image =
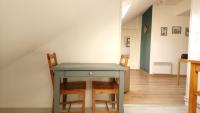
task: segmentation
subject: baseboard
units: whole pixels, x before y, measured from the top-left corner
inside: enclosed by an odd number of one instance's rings
[[[157,75],[170,76],[177,76],[174,74],[167,74],[159,73],[155,73],[153,74],[149,74],[152,75]]]
[[[140,71],[140,69],[131,69],[130,67],[130,70],[135,71]]]
[[[153,76],[153,75],[157,75],[170,76],[177,76],[177,74],[167,74],[159,73],[155,73],[153,74],[149,74]],[[180,77],[186,77],[188,75],[180,75]]]
[[[49,108],[0,108],[0,113],[51,113],[51,110],[53,109]],[[92,113],[92,109],[91,108],[87,108],[86,106],[86,113]],[[71,111],[78,111],[76,110],[81,111],[81,108],[71,108]],[[95,108],[98,110],[106,110],[106,108]],[[60,112],[66,112],[67,108],[66,110],[59,109],[62,111]]]

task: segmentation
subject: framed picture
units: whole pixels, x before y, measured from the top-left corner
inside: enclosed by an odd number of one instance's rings
[[[126,47],[130,47],[130,36],[125,36],[125,45]]]
[[[167,36],[167,27],[161,27],[161,36]]]
[[[146,24],[143,29],[143,32],[146,33],[147,33],[148,29],[148,26]]]
[[[187,36],[188,38],[189,34],[189,27],[186,27],[185,32],[185,36]]]
[[[172,34],[181,34],[181,26],[173,26],[172,29]]]

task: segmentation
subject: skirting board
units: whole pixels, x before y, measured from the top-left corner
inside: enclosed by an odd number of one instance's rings
[[[0,113],[51,113],[51,108],[0,108]],[[92,112],[91,108],[86,108],[86,113],[92,113]],[[80,109],[74,108],[70,109],[73,111],[73,110],[78,111],[76,110],[80,111],[82,109],[78,108]],[[97,110],[101,110],[101,111],[106,109],[104,108],[97,108]],[[60,112],[64,112],[66,111],[62,111]]]

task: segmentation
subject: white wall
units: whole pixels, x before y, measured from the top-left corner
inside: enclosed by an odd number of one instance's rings
[[[130,58],[129,59],[129,65],[131,69],[139,69],[140,67],[140,51],[141,35],[141,27],[142,21],[141,23],[142,18],[143,17],[139,16],[135,18],[125,24],[123,24],[122,29],[122,35],[121,39],[122,37],[121,48],[121,53],[123,54],[125,53],[126,55],[126,51],[123,50],[126,50],[124,41],[125,36],[131,36],[131,39],[129,51]]]
[[[133,37],[135,29],[134,28],[130,28],[126,29],[122,28],[121,33],[121,54],[130,55],[130,51],[131,43],[130,43],[130,47],[126,47],[126,37],[130,37],[130,42],[132,41],[134,36]]]
[[[170,73],[170,72],[169,68],[165,68],[160,66],[157,68],[154,64],[154,62],[171,62],[173,66],[173,74],[176,74],[177,72],[178,57],[179,58],[180,58],[182,53],[187,53],[188,47],[188,37],[185,36],[185,28],[188,27],[189,27],[189,17],[187,16],[176,16],[171,13],[175,10],[175,6],[170,6],[158,5],[160,6],[154,5],[153,8],[152,26],[151,43],[150,65],[150,74],[157,73],[158,73],[158,71],[166,74]],[[181,35],[172,35],[172,26],[181,26],[182,30],[182,31]],[[161,27],[168,27],[168,35],[166,36],[161,36]],[[182,66],[181,67],[181,74],[186,74],[186,64]]]
[[[122,24],[121,37],[121,54],[125,54],[130,55],[131,42],[133,41],[134,35],[136,29],[135,22],[133,19],[132,21],[130,21],[124,24]],[[126,39],[125,38],[126,36],[130,36],[131,40],[130,45],[130,47],[126,47]]]
[[[200,22],[200,10],[199,3],[200,5],[200,0],[192,0],[191,3],[191,11],[190,26],[191,32],[190,30],[189,45],[189,59],[193,60],[197,60],[200,61],[200,48],[199,50],[200,46],[200,28],[199,30]],[[186,102],[187,102],[189,95],[189,85],[190,73],[190,69],[189,67],[187,75],[187,79],[186,96]],[[200,100],[198,100],[198,104],[200,104]],[[200,82],[199,85],[198,87],[200,87]]]
[[[57,52],[57,57],[59,62],[107,62],[118,63],[120,56],[120,40],[121,21],[120,0],[94,0],[88,0],[83,2],[91,7],[82,9],[83,8],[76,7],[76,10],[72,10],[70,13],[78,12],[82,15],[78,15],[74,19],[74,24],[69,22],[68,24],[72,24],[69,29],[62,29],[63,31],[55,36],[51,41],[47,41],[46,43],[27,53],[7,66],[1,68],[0,73],[0,108],[26,107],[32,108],[37,107],[51,107],[52,90],[49,72],[47,63],[46,54],[48,52]],[[87,98],[87,106],[90,106],[90,93],[88,89]],[[37,23],[38,19],[34,19],[30,22]],[[15,45],[15,40],[9,39]],[[69,7],[73,7],[75,4],[68,5]],[[23,45],[23,43],[16,43],[19,45]],[[5,39],[1,41],[7,41]]]
[[[134,19],[135,23],[135,29],[136,27],[135,31],[134,35],[135,33],[135,39],[134,37],[132,42],[131,40],[130,56],[130,65],[131,69],[140,69],[140,50],[141,38],[141,34],[142,20],[142,16],[139,16]]]

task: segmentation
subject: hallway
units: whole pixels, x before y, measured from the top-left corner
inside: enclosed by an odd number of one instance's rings
[[[126,94],[125,95],[125,99],[124,103],[127,104],[171,104],[176,104],[180,105],[181,103],[183,106],[184,102],[185,90],[186,81],[186,77],[181,77],[180,82],[180,86],[178,87],[176,83],[176,76],[172,75],[147,75],[149,74],[142,72],[144,71],[136,70],[131,70],[130,83],[130,91]]]

